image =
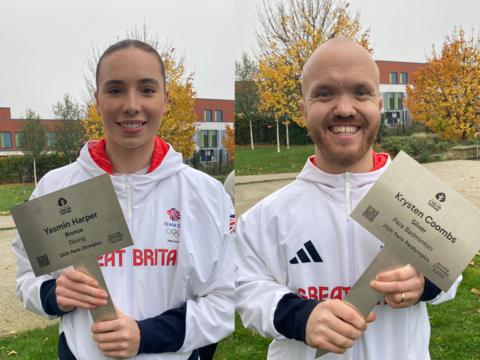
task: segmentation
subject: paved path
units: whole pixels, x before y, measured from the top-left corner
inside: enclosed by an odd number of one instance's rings
[[[15,260],[10,246],[15,234],[13,221],[10,216],[0,216],[0,264],[0,320],[0,337],[16,332],[47,325],[53,323],[23,309],[15,294]],[[451,161],[447,162],[424,164],[427,168],[474,203],[480,207],[480,161]],[[297,174],[276,174],[272,175],[250,176],[236,176],[236,206],[238,215],[269,194],[292,181]]]
[[[480,161],[455,160],[451,161],[431,163],[423,164],[426,168],[474,203],[476,206],[480,207]],[[289,173],[285,174],[281,174],[250,176],[237,176],[235,190],[237,215],[239,216],[246,210],[269,194],[284,186],[295,179],[296,173]]]

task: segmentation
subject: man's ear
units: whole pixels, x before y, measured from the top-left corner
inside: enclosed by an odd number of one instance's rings
[[[303,98],[298,101],[298,103],[299,107],[303,115],[304,119],[306,118],[305,109],[305,104]]]
[[[381,113],[383,106],[383,99],[380,95],[379,97],[379,110]]]
[[[97,113],[100,115],[101,115],[98,103],[98,93],[96,90],[94,93],[94,97],[95,103],[94,105]]]

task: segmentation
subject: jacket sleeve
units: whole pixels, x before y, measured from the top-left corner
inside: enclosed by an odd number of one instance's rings
[[[262,216],[262,208],[257,205],[241,217],[239,221],[236,238],[236,308],[245,326],[253,329],[264,336],[281,339],[285,338],[275,325],[275,317],[278,325],[279,313],[275,315],[279,302],[285,295],[293,293],[291,289],[286,286],[286,270],[281,258],[280,246],[277,242],[276,226],[269,226]]]
[[[192,295],[186,302],[185,337],[182,347],[178,351],[183,352],[189,352],[211,343],[216,343],[234,331],[234,270],[233,255],[234,251],[233,240],[234,209],[230,200],[222,187],[217,202],[213,205],[217,210],[212,214],[213,218],[217,218],[217,226],[213,230],[209,224],[204,230],[209,234],[213,234],[211,240],[214,245],[208,246],[208,254],[202,257],[203,261],[215,261],[210,273],[205,277],[205,273],[199,271],[201,264],[192,264],[193,269],[189,281],[191,285]],[[199,252],[206,251],[198,249]]]
[[[448,291],[446,292],[442,291],[436,295],[433,299],[427,299],[427,302],[434,305],[442,303],[451,300],[455,298],[458,287],[460,284],[462,280],[462,275],[460,275],[455,281]],[[426,282],[426,287],[427,285],[427,280]]]

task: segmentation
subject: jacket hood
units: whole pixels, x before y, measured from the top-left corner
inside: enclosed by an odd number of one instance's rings
[[[175,151],[171,145],[156,137],[154,151],[151,162],[147,174],[130,174],[137,184],[143,183],[147,183],[164,179],[174,175],[188,167],[182,161],[182,154]],[[77,160],[78,164],[91,176],[98,176],[107,173],[112,174],[111,165],[110,161],[104,149],[105,140],[99,141],[90,141],[84,145]]]

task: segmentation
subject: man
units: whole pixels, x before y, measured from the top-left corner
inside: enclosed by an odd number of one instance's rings
[[[429,359],[428,347],[430,330],[425,301],[441,302],[454,296],[458,281],[448,294],[443,293],[410,265],[379,274],[370,286],[375,290],[386,295],[384,299],[366,319],[342,300],[346,294],[382,247],[382,243],[349,218],[349,214],[390,163],[389,155],[373,153],[372,146],[379,127],[382,102],[379,93],[379,71],[369,53],[354,41],[344,38],[334,38],[321,45],[310,57],[304,66],[302,87],[303,97],[300,106],[310,134],[315,144],[315,156],[308,159],[304,168],[295,181],[269,196],[244,214],[239,221],[237,232],[237,307],[245,326],[253,328],[263,335],[274,337],[268,352],[268,359],[315,359],[316,348],[331,351],[321,359],[384,360]]]
[[[214,179],[185,165],[180,154],[174,151],[172,146],[156,136],[167,102],[164,64],[157,51],[145,43],[134,40],[124,40],[111,45],[101,57],[97,66],[95,99],[102,118],[106,136],[104,140],[87,142],[76,162],[53,171],[44,176],[33,193],[34,198],[105,173],[109,174],[134,242],[133,246],[98,257],[98,262],[117,310],[118,319],[94,324],[88,310],[105,305],[107,293],[89,275],[72,268],[35,278],[19,236],[13,243],[17,261],[17,293],[27,309],[46,316],[60,316],[59,359],[139,358],[144,359],[198,359],[197,349],[220,340],[231,332],[234,326],[233,312],[234,269],[227,257],[233,250],[230,228],[233,207],[221,184]]]

